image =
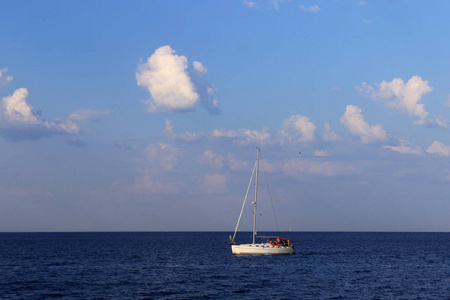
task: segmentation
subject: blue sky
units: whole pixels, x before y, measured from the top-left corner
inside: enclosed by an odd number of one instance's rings
[[[448,1],[257,1],[0,1],[0,15],[3,23],[0,36],[0,231],[234,230],[255,158],[257,147],[261,147],[265,173],[262,184],[258,222],[262,231],[275,229],[265,180],[267,176],[280,230],[316,231],[450,231],[450,89],[448,84],[450,76],[450,22],[446,14],[450,7]],[[247,207],[243,230],[250,230],[251,208]]]

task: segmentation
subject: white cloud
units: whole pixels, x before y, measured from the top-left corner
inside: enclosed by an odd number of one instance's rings
[[[442,156],[450,156],[450,146],[448,146],[438,141],[434,141],[427,149],[426,151],[431,154],[434,154]]]
[[[322,133],[322,139],[325,141],[337,141],[341,139],[341,137],[331,130],[331,126],[330,124],[326,122],[325,124],[324,122],[325,132]]]
[[[252,1],[250,1],[244,0],[242,3],[242,5],[247,6],[247,7],[252,8],[256,7],[256,2]]]
[[[314,156],[323,157],[329,157],[330,155],[330,154],[328,150],[315,150],[314,155]]]
[[[264,145],[269,145],[271,142],[270,137],[270,133],[268,132],[268,128],[263,128],[262,131],[246,129],[232,130],[227,131],[218,129],[214,129],[209,135],[214,138],[225,138],[232,139],[234,143],[244,146],[251,145],[259,146]]]
[[[8,71],[8,68],[3,68],[5,69],[0,70],[0,87],[6,86],[13,80],[13,76],[9,76],[5,73]]]
[[[316,13],[320,11],[321,10],[319,6],[318,5],[304,6],[306,5],[301,5],[299,6],[300,10],[311,13]]]
[[[105,111],[95,110],[83,109],[79,109],[72,113],[68,116],[68,119],[75,121],[93,121],[105,118],[111,114],[111,111],[107,110]]]
[[[315,140],[315,134],[316,126],[311,122],[310,122],[308,117],[299,115],[293,115],[288,119],[283,122],[282,128],[279,133],[279,136],[283,145],[286,142],[307,142]]]
[[[359,0],[358,5],[363,7],[367,6],[367,1],[360,1]]]
[[[145,102],[147,105],[147,111],[151,113],[162,110],[166,110],[174,112],[181,111],[189,111],[194,109],[196,103],[200,101],[210,113],[218,113],[219,109],[219,101],[215,95],[216,91],[213,85],[208,84],[205,78],[207,71],[206,67],[200,62],[194,61],[193,66],[190,73],[188,67],[188,59],[184,56],[177,56],[169,45],[158,48],[148,59],[147,62],[139,66],[139,70],[136,74],[137,84],[146,88],[150,91],[151,98]]]
[[[62,119],[51,121],[44,120],[40,118],[40,114],[34,112],[33,106],[27,101],[29,94],[28,90],[24,88],[16,89],[13,94],[2,98],[0,102],[0,130],[6,138],[14,140],[27,139],[37,139],[44,135],[49,135],[57,133],[66,134],[71,134],[78,133],[80,130],[78,125],[72,120],[62,118]]]
[[[225,191],[226,187],[227,179],[225,175],[221,174],[215,174],[217,173],[213,174],[207,174],[204,179],[204,185],[208,193],[214,193],[221,192]]]
[[[176,55],[174,50],[169,46],[164,46],[159,48],[148,58],[147,62],[139,66],[139,72],[136,72],[137,84],[147,88],[151,95],[151,99],[147,101],[149,112],[154,112],[160,108],[164,108],[173,111],[192,110],[199,97],[192,82],[187,72],[188,66],[188,61],[186,57]]]
[[[176,148],[164,143],[159,143],[155,144],[152,144],[147,147],[144,152],[146,158],[151,164],[153,169],[160,170],[172,170],[177,163],[180,155],[180,151]]]
[[[364,17],[363,22],[364,23],[368,25],[372,23],[372,20],[369,19],[365,19]]]
[[[9,122],[16,123],[14,122],[21,123],[36,124],[41,122],[33,112],[33,107],[26,101],[29,95],[28,90],[24,88],[18,89],[10,96],[3,97],[1,103],[1,107],[3,115]]]
[[[208,71],[206,67],[204,67],[204,65],[200,62],[194,61],[193,64],[194,69],[201,73],[206,74]]]
[[[362,114],[362,110],[357,106],[351,105],[347,105],[346,110],[344,114],[340,119],[341,123],[347,127],[351,133],[360,136],[362,143],[368,143],[378,141],[382,141],[386,139],[386,132],[383,130],[382,125],[379,124],[372,126],[365,122],[364,117]]]
[[[439,116],[434,118],[430,118],[429,120],[429,124],[434,125],[445,128],[449,126],[449,120],[442,115]]]
[[[414,154],[418,155],[422,154],[422,150],[419,146],[413,147],[411,147],[409,142],[405,140],[400,140],[400,146],[383,146],[384,149],[390,149],[394,151],[398,152],[402,154]]]
[[[413,76],[406,83],[400,78],[396,78],[389,82],[384,81],[377,85],[378,89],[363,82],[361,87],[355,87],[360,93],[367,96],[375,101],[382,102],[385,106],[394,108],[400,111],[405,111],[410,115],[419,118],[418,120],[413,123],[418,124],[425,124],[428,113],[425,111],[424,104],[420,103],[422,96],[432,91],[432,88],[428,85],[428,81],[424,80],[419,76]]]

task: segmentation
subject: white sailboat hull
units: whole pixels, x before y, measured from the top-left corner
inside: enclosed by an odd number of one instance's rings
[[[290,247],[278,246],[271,245],[267,243],[262,243],[260,244],[249,244],[231,245],[233,255],[289,255],[294,254],[294,248]]]

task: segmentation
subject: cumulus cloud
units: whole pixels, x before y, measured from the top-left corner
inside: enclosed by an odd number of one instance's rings
[[[16,89],[13,94],[2,98],[0,104],[0,132],[8,139],[14,140],[27,139],[37,139],[43,136],[55,134],[71,134],[78,133],[80,130],[78,125],[73,120],[67,119],[61,119],[53,121],[48,121],[40,118],[40,114],[35,112],[32,105],[27,101],[29,94],[28,90],[24,88]]]
[[[207,70],[201,62],[194,62],[192,69],[188,69],[188,59],[184,56],[176,55],[173,49],[169,45],[158,48],[148,59],[147,62],[139,66],[139,70],[136,74],[137,84],[148,89],[151,96],[149,100],[144,102],[147,104],[147,111],[152,113],[157,111],[164,110],[175,112],[189,111],[194,109],[195,105],[198,101],[202,101],[202,103],[209,112],[216,113],[219,111],[219,99],[215,96],[216,91],[213,85],[208,84],[205,77]]]
[[[310,121],[308,117],[300,115],[293,115],[288,119],[283,122],[282,128],[279,133],[279,136],[282,144],[289,142],[305,142],[314,141],[315,137],[316,126]]]
[[[155,51],[148,59],[146,63],[139,66],[139,72],[136,72],[137,84],[147,88],[153,98],[147,101],[149,112],[154,112],[159,108],[166,108],[170,110],[189,110],[193,109],[195,104],[199,99],[194,86],[187,72],[188,62],[186,56],[177,56],[170,46],[163,46]]]
[[[8,70],[8,68],[3,68],[5,69],[0,69],[0,87],[2,87],[6,86],[13,80],[13,76],[7,75],[6,73]]]
[[[269,145],[271,142],[269,129],[264,127],[262,131],[246,129],[232,130],[227,130],[229,131],[219,129],[215,129],[208,135],[213,138],[224,138],[233,140],[233,142],[239,145],[245,146],[250,145]]]
[[[434,141],[427,149],[426,151],[431,154],[434,154],[442,156],[450,156],[450,146],[448,146],[438,141]]]
[[[306,5],[301,5],[299,6],[300,10],[311,13],[316,13],[320,11],[321,10],[319,6],[318,5],[304,6]]]
[[[322,133],[322,139],[325,141],[331,141],[329,142],[337,141],[341,139],[341,137],[331,130],[331,126],[330,124],[326,122],[325,124],[324,122],[325,132]]]
[[[413,147],[411,145],[408,141],[404,140],[400,140],[400,146],[383,146],[384,149],[390,149],[394,151],[398,152],[402,154],[414,154],[418,155],[422,154],[422,150],[419,146]]]
[[[380,124],[375,125],[371,126],[364,120],[364,116],[362,114],[362,110],[358,106],[352,105],[347,105],[346,110],[344,114],[340,119],[341,123],[349,129],[350,133],[357,135],[361,138],[361,143],[369,143],[378,141],[382,141],[386,139],[386,133]]]
[[[360,93],[367,96],[373,100],[384,104],[385,106],[394,108],[400,111],[405,111],[410,115],[419,119],[414,122],[416,124],[425,124],[428,113],[425,111],[424,104],[420,103],[422,96],[432,91],[432,87],[428,86],[428,81],[424,80],[419,76],[413,76],[406,83],[400,78],[396,78],[389,82],[384,81],[377,85],[377,89],[369,85],[364,81],[360,87],[355,87]]]

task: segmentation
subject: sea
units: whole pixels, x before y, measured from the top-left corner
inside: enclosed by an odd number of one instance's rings
[[[288,256],[232,256],[228,240],[229,232],[72,232],[68,233],[0,233],[0,299],[241,299],[450,299],[450,233],[303,232],[286,232],[279,235],[295,240],[295,254]],[[247,242],[251,240],[251,233],[239,231],[237,241]]]

